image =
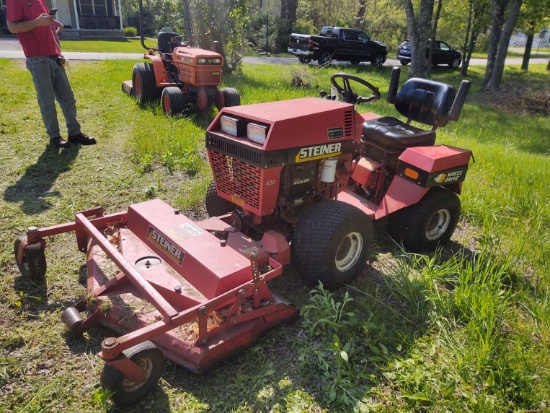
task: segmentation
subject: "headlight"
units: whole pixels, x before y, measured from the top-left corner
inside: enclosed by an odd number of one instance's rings
[[[221,58],[198,58],[197,60],[197,64],[206,65],[217,65],[221,64]]]
[[[267,128],[268,127],[252,123],[247,124],[247,138],[252,141],[259,144],[264,144],[266,138]]]
[[[225,116],[221,116],[220,122],[221,124],[221,128],[222,132],[226,133],[233,136],[238,136],[238,132],[237,128],[238,120],[224,115]]]

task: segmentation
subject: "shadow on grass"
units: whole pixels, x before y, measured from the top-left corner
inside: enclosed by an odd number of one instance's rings
[[[79,152],[79,146],[75,145],[65,149],[60,149],[54,148],[48,145],[35,164],[26,168],[25,173],[14,185],[8,187],[4,193],[4,200],[8,202],[17,203],[21,203],[21,211],[29,215],[38,214],[45,210],[50,208],[53,204],[47,199],[50,197],[60,197],[59,191],[51,191],[52,186],[60,175],[65,172],[70,171],[71,166]]]

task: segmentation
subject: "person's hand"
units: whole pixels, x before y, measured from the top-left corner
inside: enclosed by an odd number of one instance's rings
[[[55,18],[55,16],[50,16],[50,15],[46,13],[42,13],[41,15],[36,18],[37,26],[48,26]]]

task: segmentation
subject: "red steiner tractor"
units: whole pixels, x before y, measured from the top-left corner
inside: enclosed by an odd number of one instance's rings
[[[292,263],[311,282],[321,281],[331,289],[349,282],[364,268],[373,239],[373,220],[387,218],[390,234],[413,250],[430,249],[449,240],[459,218],[460,206],[458,197],[471,154],[468,150],[435,144],[435,129],[458,118],[470,84],[464,80],[456,96],[453,86],[422,79],[409,79],[397,94],[399,71],[393,72],[388,99],[407,120],[358,114],[353,105],[377,100],[381,96],[375,87],[358,77],[340,73],[330,79],[336,92],[326,99],[310,98],[223,108],[207,130],[206,143],[214,178],[205,202],[211,217],[197,223],[159,199],[133,204],[125,211],[105,216],[101,207],[75,214],[75,221],[47,228],[32,227],[15,242],[15,258],[22,275],[43,283],[46,275],[45,237],[75,231],[79,250],[87,254],[87,293],[74,307],[66,308],[61,317],[75,338],[98,322],[115,333],[103,340],[99,355],[106,363],[100,380],[104,388],[113,391],[113,401],[128,406],[140,400],[153,388],[161,376],[165,357],[195,372],[203,372],[231,354],[251,344],[265,329],[296,318],[299,310],[271,291],[267,282],[280,275],[284,265]],[[365,99],[351,89],[354,82],[369,88],[373,94]],[[411,125],[410,121],[432,126],[428,131]]]
[[[222,71],[224,64],[224,57],[217,52],[217,43],[214,43],[214,51],[191,47],[194,39],[189,35],[184,37],[167,28],[158,33],[158,45],[155,49],[147,47],[144,42],[142,22],[142,3],[140,0],[140,29],[142,46],[149,51],[143,56],[151,63],[138,63],[134,65],[131,81],[123,81],[122,90],[136,99],[141,105],[161,98],[163,111],[166,115],[171,116],[179,114],[188,109],[204,111],[214,105],[218,108],[240,105],[240,96],[237,90],[229,87],[218,89],[222,82]],[[191,33],[188,5],[188,1],[184,1],[185,12],[187,25],[187,34]]]

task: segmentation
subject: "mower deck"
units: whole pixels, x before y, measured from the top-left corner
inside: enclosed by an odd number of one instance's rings
[[[87,295],[73,308],[66,310],[63,317],[73,334],[80,334],[96,322],[122,336],[108,338],[103,341],[100,355],[106,362],[130,377],[140,377],[136,365],[129,367],[122,351],[147,340],[152,341],[166,357],[194,372],[202,372],[216,364],[220,360],[250,344],[266,329],[295,318],[299,312],[295,307],[270,292],[266,282],[282,273],[282,265],[270,256],[263,244],[276,246],[279,235],[272,231],[261,241],[253,241],[217,217],[196,223],[159,199],[130,206],[127,212],[114,216],[112,221],[99,217],[104,233],[94,226],[94,219],[88,219],[82,214],[76,214],[76,224],[87,233]],[[79,319],[79,312],[86,311],[91,315],[85,320]]]

